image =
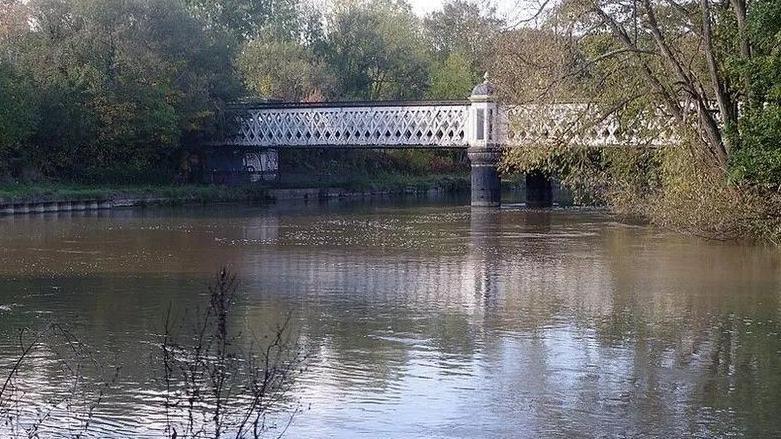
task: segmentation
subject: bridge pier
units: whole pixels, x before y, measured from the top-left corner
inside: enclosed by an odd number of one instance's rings
[[[498,167],[501,156],[499,110],[495,95],[495,87],[489,82],[487,72],[484,82],[474,88],[470,97],[470,103],[466,130],[469,147],[467,151],[471,164],[471,205],[475,207],[496,207],[501,205],[501,182]]]
[[[551,178],[541,171],[535,170],[527,173],[525,177],[526,185],[526,203],[527,207],[536,208],[548,208],[553,206],[553,195]]]
[[[500,158],[500,154],[498,150],[493,150],[470,148],[467,153],[471,163],[471,205],[475,207],[496,207],[501,205],[501,182],[498,170],[498,166]]]

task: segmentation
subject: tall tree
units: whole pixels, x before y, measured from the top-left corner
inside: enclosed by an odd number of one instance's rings
[[[495,8],[488,2],[481,4],[474,0],[448,0],[443,5],[442,9],[434,12],[427,16],[424,21],[424,28],[434,54],[439,61],[443,62],[453,54],[467,59],[474,73],[482,75],[491,63],[493,47],[505,24],[503,20],[497,17]]]
[[[18,0],[0,0],[0,58],[7,62],[14,62],[15,58],[18,53],[20,37],[26,32],[29,26],[27,22],[27,16],[28,16],[26,4]]]
[[[333,71],[338,83],[337,93],[340,97],[367,99],[409,99],[422,97],[427,87],[429,62],[419,20],[414,14],[409,4],[401,0],[337,0],[327,19],[325,43],[318,50]]]
[[[191,12],[205,23],[209,31],[227,36],[237,49],[242,42],[256,37],[262,33],[272,33],[277,37],[294,36],[298,29],[298,12],[299,0],[184,0]]]
[[[473,87],[478,83],[479,77],[469,60],[467,56],[460,52],[453,52],[443,61],[434,62],[431,72],[431,85],[427,93],[427,97],[433,99],[464,99],[468,97]]]
[[[781,6],[777,0],[756,0],[749,2],[742,0],[731,0],[729,8],[722,6],[717,8],[716,24],[714,32],[716,50],[725,55],[722,64],[725,79],[731,92],[740,105],[737,123],[728,128],[727,134],[733,147],[730,159],[730,169],[732,177],[739,180],[747,180],[767,187],[778,188],[781,184]]]
[[[272,37],[257,38],[247,44],[239,57],[238,64],[247,86],[250,91],[261,97],[282,99],[289,102],[308,100],[316,100],[333,95],[335,80],[323,62],[315,57],[311,48],[296,42],[276,39]]]
[[[18,157],[29,152],[31,140],[36,131],[38,122],[37,101],[34,89],[30,83],[12,69],[8,63],[0,61],[0,110],[0,175],[13,171],[19,161]],[[12,162],[11,158],[17,158],[16,163]]]
[[[505,39],[500,64],[505,64],[502,77],[509,89],[528,98],[535,93],[537,98],[558,99],[576,98],[600,104],[599,117],[634,115],[639,111],[647,115],[662,111],[675,119],[677,128],[696,154],[702,156],[714,166],[725,172],[731,155],[740,148],[742,127],[739,107],[750,108],[753,102],[763,107],[773,102],[767,93],[752,101],[751,94],[759,79],[738,68],[732,73],[730,66],[749,66],[760,53],[778,57],[773,45],[756,45],[757,33],[751,31],[750,23],[760,21],[769,26],[769,33],[778,37],[777,7],[762,7],[763,1],[748,4],[741,0],[713,4],[710,0],[692,0],[680,2],[654,2],[650,0],[565,0],[554,4],[546,2],[548,9],[534,15],[544,22],[539,28],[518,30],[516,39]],[[530,83],[529,76],[540,79],[537,84]],[[544,70],[547,75],[535,75]]]
[[[42,150],[38,156],[45,171],[81,177],[97,170],[114,173],[142,171],[167,159],[173,160],[183,144],[207,131],[221,103],[235,93],[236,83],[232,76],[230,52],[205,34],[203,24],[192,17],[179,1],[170,0],[33,0],[28,3],[30,28],[24,36],[17,68],[32,79],[40,97],[40,125],[34,141]]]

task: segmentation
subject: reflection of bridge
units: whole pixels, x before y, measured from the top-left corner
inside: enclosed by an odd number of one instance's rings
[[[617,118],[593,116],[599,111],[589,105],[573,104],[500,106],[496,103],[493,86],[487,80],[474,88],[470,101],[424,102],[368,102],[299,104],[279,103],[237,107],[237,132],[220,143],[224,145],[258,148],[403,148],[449,149],[466,148],[472,164],[472,204],[480,206],[499,205],[500,199],[497,167],[502,148],[562,143],[588,147],[629,147],[659,146],[676,141],[669,118],[657,117],[620,123]],[[544,190],[550,191],[550,183],[543,180]]]

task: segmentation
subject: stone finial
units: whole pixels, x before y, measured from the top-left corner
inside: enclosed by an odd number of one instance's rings
[[[488,72],[483,75],[484,81],[476,86],[474,88],[472,92],[472,96],[493,96],[495,93],[495,87],[490,81],[490,76]]]

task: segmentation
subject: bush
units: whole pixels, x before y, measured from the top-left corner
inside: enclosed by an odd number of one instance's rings
[[[603,205],[622,215],[641,216],[656,225],[681,232],[718,240],[747,239],[776,243],[781,242],[781,198],[776,191],[742,182],[730,181],[723,170],[715,167],[705,158],[693,153],[697,149],[688,147],[684,144],[661,149],[583,149],[559,147],[520,149],[506,154],[503,165],[505,172],[527,172],[533,170],[542,170],[560,179],[562,184],[573,191],[578,203]]]

